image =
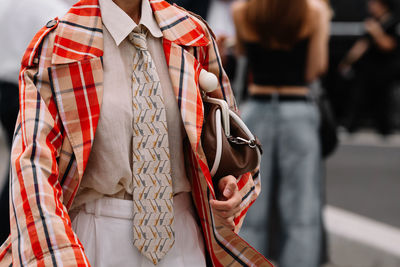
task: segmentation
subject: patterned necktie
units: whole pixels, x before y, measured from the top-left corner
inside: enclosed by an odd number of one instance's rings
[[[147,48],[145,31],[137,26],[134,31],[130,33],[129,40],[136,48],[133,64],[132,86],[133,94],[132,102],[133,108],[133,184],[134,222],[133,226],[134,244],[142,253],[156,265],[174,244],[173,217],[173,198],[169,147],[166,114],[160,81],[152,58]]]

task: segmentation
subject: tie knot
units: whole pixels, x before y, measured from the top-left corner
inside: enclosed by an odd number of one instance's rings
[[[147,50],[147,46],[146,37],[147,33],[144,28],[140,27],[136,27],[129,35],[128,37],[130,42],[134,45],[136,49],[141,50]]]

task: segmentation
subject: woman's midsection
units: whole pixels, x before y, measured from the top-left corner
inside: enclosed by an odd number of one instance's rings
[[[288,86],[282,85],[284,86],[267,85],[263,85],[251,84],[248,89],[250,95],[271,95],[276,94],[283,95],[304,96],[308,95],[309,91],[309,88],[305,86]]]

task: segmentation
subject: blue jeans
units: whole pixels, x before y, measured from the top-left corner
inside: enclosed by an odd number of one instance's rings
[[[250,208],[242,229],[240,235],[264,255],[275,259],[280,267],[319,267],[322,242],[322,188],[320,147],[318,134],[319,120],[319,113],[315,104],[310,101],[300,101],[280,102],[276,99],[270,100],[256,100],[252,99],[241,107],[242,116],[247,125],[260,140],[263,146],[263,153],[261,165],[261,181],[262,191],[254,205]],[[274,224],[278,226],[279,231],[269,231]],[[276,251],[271,256],[268,252],[272,250]],[[269,242],[273,239],[279,242]],[[277,216],[270,216],[273,212]]]

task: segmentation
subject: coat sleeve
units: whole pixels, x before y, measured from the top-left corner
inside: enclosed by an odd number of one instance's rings
[[[212,92],[211,96],[225,99],[231,109],[239,113],[234,95],[228,78],[223,68],[217,45],[213,34],[206,23],[204,29],[208,33],[208,37],[210,40],[210,44],[206,46],[199,56],[202,67],[216,75],[219,81],[219,85],[216,91]],[[259,172],[259,166],[250,173],[245,174],[240,177],[237,177],[238,188],[242,197],[241,209],[236,216],[235,222],[236,226],[235,232],[238,232],[243,222],[243,220],[249,208],[254,202],[260,193],[261,187]]]
[[[64,136],[62,126],[52,92],[48,76],[49,64],[49,38],[44,36],[48,33],[41,31],[32,42],[25,55],[21,70],[19,81],[20,87],[20,111],[12,148],[11,163],[10,194],[10,205],[11,245],[13,266],[89,266],[83,247],[71,227],[71,222],[63,202],[62,188],[58,179],[59,172],[57,160]]]

